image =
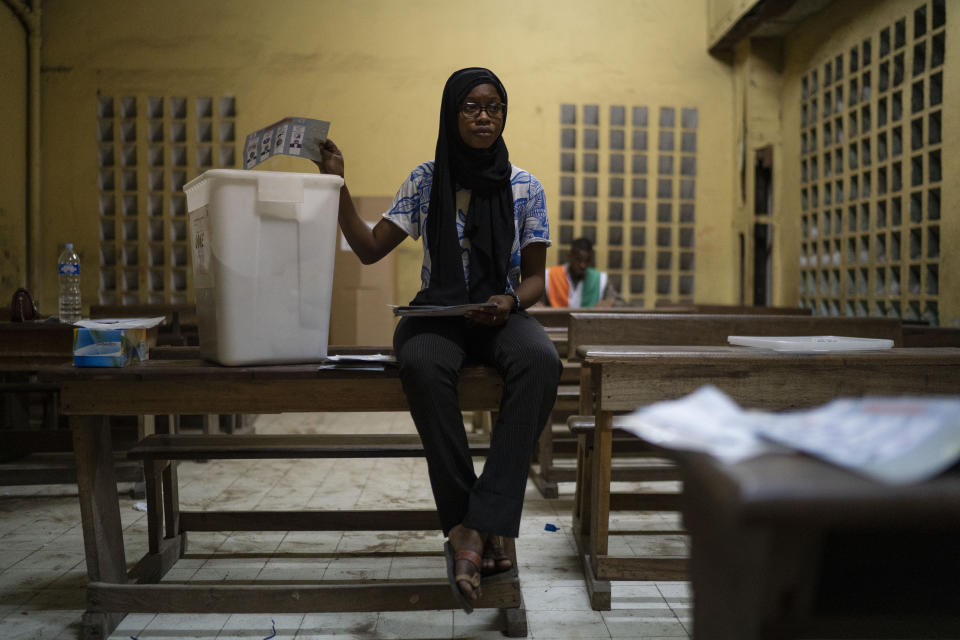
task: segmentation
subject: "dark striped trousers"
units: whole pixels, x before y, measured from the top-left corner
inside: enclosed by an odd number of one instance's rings
[[[555,401],[562,364],[555,348],[539,323],[525,312],[511,313],[506,324],[499,327],[478,326],[462,318],[404,317],[398,325],[394,337],[394,349],[400,368],[400,376],[412,416],[424,447],[431,484],[444,535],[457,524],[495,535],[514,537],[518,534],[527,477],[534,448]],[[475,474],[458,399],[458,373],[466,360],[495,367],[503,377],[503,392],[498,419],[492,431],[490,451],[479,477]]]

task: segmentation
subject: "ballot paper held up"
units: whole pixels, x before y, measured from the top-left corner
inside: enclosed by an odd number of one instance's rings
[[[285,155],[305,158],[311,160],[320,160],[321,149],[327,138],[330,123],[322,120],[298,117],[287,117],[262,129],[253,132],[245,138],[243,169],[250,169],[275,155]]]

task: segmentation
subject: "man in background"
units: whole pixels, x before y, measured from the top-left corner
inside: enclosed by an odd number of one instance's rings
[[[607,274],[591,267],[594,255],[592,242],[587,238],[581,237],[572,241],[568,263],[547,269],[544,303],[551,307],[602,307],[623,306],[625,302],[611,285]]]

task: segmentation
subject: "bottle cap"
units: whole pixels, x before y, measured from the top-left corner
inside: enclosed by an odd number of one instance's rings
[[[71,249],[73,248],[73,244],[71,243],[66,243],[65,246],[65,248]]]

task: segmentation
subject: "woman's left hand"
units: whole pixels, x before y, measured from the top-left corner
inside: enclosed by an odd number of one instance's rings
[[[466,314],[467,318],[479,324],[487,326],[499,326],[506,323],[514,306],[514,301],[512,296],[503,294],[491,296],[488,300],[489,303],[493,303],[497,306],[488,310],[472,311]]]

